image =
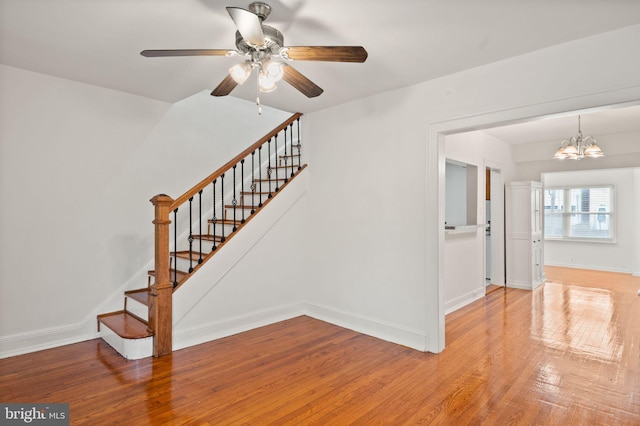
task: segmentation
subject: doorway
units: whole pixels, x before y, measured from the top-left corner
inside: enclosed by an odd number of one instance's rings
[[[445,314],[446,310],[444,300],[445,281],[444,277],[445,217],[445,186],[444,182],[445,170],[446,142],[449,135],[527,121],[534,121],[543,117],[560,116],[590,110],[602,109],[614,107],[637,105],[640,98],[640,88],[621,91],[607,91],[579,97],[534,104],[525,106],[447,120],[427,123],[427,199],[435,204],[436,208],[427,209],[427,227],[425,235],[425,242],[428,264],[425,285],[427,303],[425,309],[427,313],[425,321],[427,332],[425,343],[425,350],[439,354],[445,347]]]
[[[504,185],[501,170],[494,165],[487,165],[485,171],[485,221],[486,225],[485,238],[485,295],[495,290],[505,287],[505,269],[504,218],[505,214],[504,209]]]

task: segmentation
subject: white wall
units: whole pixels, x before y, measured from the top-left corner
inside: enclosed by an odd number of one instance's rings
[[[444,244],[444,305],[446,312],[450,312],[463,306],[485,295],[485,248],[486,240],[484,228],[479,228],[474,233],[454,234],[447,233]],[[486,166],[490,165],[501,170],[501,177],[510,179],[514,172],[514,164],[512,156],[512,147],[506,143],[481,131],[475,131],[450,135],[446,139],[445,155],[447,159],[452,159],[475,167],[477,187],[475,189],[476,197],[474,201],[477,209],[477,216],[474,223],[486,224],[485,199]],[[445,192],[445,201],[449,196],[450,192],[446,187]],[[504,270],[504,262],[500,262],[500,267]]]
[[[572,185],[581,186],[614,185],[614,199],[616,239],[614,243],[594,242],[578,242],[545,240],[545,264],[552,265],[630,273],[638,271],[634,269],[640,254],[637,250],[637,238],[638,218],[635,214],[637,188],[635,186],[634,176],[640,168],[620,168],[614,169],[543,173],[543,186],[550,187]]]
[[[238,234],[223,247],[217,255],[174,293],[173,303],[174,339],[174,349],[178,349],[304,314],[305,310],[307,245],[308,246],[306,213],[307,181],[308,169],[305,170],[278,193],[259,214],[252,218]]]
[[[632,54],[640,37],[638,25],[580,40],[309,114],[303,132],[309,169],[309,192],[287,210],[293,227],[305,227],[307,240],[300,267],[305,277],[287,274],[285,288],[304,283],[308,314],[420,350],[441,351],[444,346],[444,228],[444,135],[512,120],[640,98],[640,57]],[[48,338],[47,326],[57,331],[72,329],[85,318],[93,320],[90,308],[145,268],[151,211],[147,200],[158,192],[178,193],[177,175],[164,165],[186,149],[203,158],[202,150],[230,142],[211,138],[193,127],[216,117],[217,108],[192,118],[186,109],[168,128],[183,139],[158,144],[163,150],[148,159],[155,145],[149,135],[164,113],[170,111],[166,104],[3,67],[1,92],[2,190],[3,209],[9,199],[11,204],[2,217],[1,269],[2,311],[0,324],[3,346],[23,337]],[[63,226],[40,229],[43,214],[23,214],[20,206],[29,204],[43,184],[49,192],[65,186],[66,192],[57,191],[47,199],[47,220]],[[123,223],[124,212],[105,208],[120,199],[139,201],[132,209],[149,213],[138,225]],[[22,191],[7,188],[3,181],[23,175],[23,165],[44,150],[46,155],[31,172]],[[249,106],[233,130],[238,131],[258,125]],[[56,173],[60,168],[87,179],[75,184]],[[111,149],[112,132],[129,141]],[[278,260],[279,250],[261,250],[262,255]],[[86,192],[104,188],[93,200],[83,200]],[[149,185],[144,176],[160,177],[163,185]],[[269,308],[270,298],[263,305],[246,302],[248,309]],[[57,197],[62,197],[71,217],[65,216]],[[222,108],[235,104],[233,98],[220,99]],[[83,117],[82,132],[76,135],[77,117]],[[37,257],[35,270],[25,254]],[[575,64],[591,64],[575,74]],[[237,297],[255,297],[239,289]],[[234,281],[241,282],[243,273],[239,269]],[[86,144],[94,139],[102,142],[96,146]],[[99,161],[95,161],[94,149],[99,149]],[[138,166],[149,171],[135,173]],[[102,180],[92,175],[95,168]],[[195,182],[190,176],[185,185]]]
[[[121,290],[146,286],[146,273],[152,262],[153,208],[148,199],[159,193],[178,196],[287,118],[291,113],[265,108],[261,118],[252,103],[231,98],[223,100],[202,93],[172,105],[153,100],[0,65],[0,193],[3,201],[0,226],[0,353],[12,353],[90,337],[95,333],[95,314],[111,308],[114,296],[122,303]]]
[[[530,117],[640,98],[640,57],[627,53],[636,49],[635,43],[640,37],[640,25],[568,43],[406,88],[385,93],[314,113],[308,116],[312,141],[309,161],[313,168],[310,180],[311,253],[309,263],[310,302],[336,310],[335,322],[411,346],[436,351],[442,350],[444,343],[444,299],[443,295],[444,211],[444,181],[445,134]],[[575,73],[575,63],[589,63],[590,67]]]

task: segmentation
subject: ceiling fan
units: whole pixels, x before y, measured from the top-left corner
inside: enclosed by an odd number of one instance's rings
[[[258,96],[256,102],[260,105],[259,96],[260,92],[269,92],[275,89],[275,84],[278,80],[283,79],[306,96],[312,98],[320,95],[323,90],[288,63],[292,61],[321,61],[362,63],[367,59],[368,53],[362,46],[284,46],[284,37],[280,31],[263,23],[271,11],[271,7],[263,2],[254,2],[249,5],[248,10],[236,7],[226,8],[237,28],[236,37],[237,50],[213,49],[143,50],[140,55],[148,57],[197,56],[225,56],[230,57],[241,56],[245,57],[245,61],[230,68],[229,73],[211,93],[212,96],[225,96],[231,93],[236,86],[245,83],[254,68],[258,76],[257,81]]]

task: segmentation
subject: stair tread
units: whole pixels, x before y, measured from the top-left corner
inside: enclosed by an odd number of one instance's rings
[[[278,165],[280,166],[272,166],[271,168],[272,170],[279,169],[289,169],[293,168],[290,166],[292,165],[282,166]],[[296,166],[294,165],[294,167],[298,167]],[[289,155],[286,156],[289,157]]]
[[[195,249],[190,252],[189,250],[180,251],[176,252],[170,252],[170,257],[174,257],[174,255],[180,258],[185,259],[192,259],[193,261],[197,261],[199,257],[199,251]],[[201,239],[208,240],[208,239],[204,237],[212,237],[209,235],[203,235]],[[201,235],[193,235],[193,238],[200,239]],[[202,256],[206,255],[208,252],[203,251]]]
[[[290,179],[290,176],[285,176],[283,177],[274,178],[270,179],[256,179],[256,182],[267,182],[272,181],[270,182],[282,181]]]
[[[201,239],[207,241],[213,241],[222,242],[222,236],[218,235],[202,234],[196,234],[198,235],[193,235],[193,238],[197,239]],[[184,252],[178,252],[181,253],[185,253],[187,254],[186,258],[190,258],[188,256],[188,251]],[[196,251],[192,252],[195,256],[196,252]],[[180,255],[177,257],[185,257]],[[240,223],[238,220],[238,224]]]
[[[130,313],[123,310],[110,313],[104,314],[98,316],[98,321],[106,326],[122,338],[131,339],[147,338],[153,336],[153,333],[149,330],[146,322]]]
[[[177,281],[180,281],[189,273],[181,271],[180,270],[176,271],[173,269],[171,269],[170,272],[170,280],[173,280],[174,278],[174,272],[177,272]],[[155,270],[151,270],[147,272],[149,273],[148,274],[155,277]]]
[[[236,225],[240,224],[240,220],[233,221],[235,220],[232,219],[216,219],[216,224],[235,225]],[[213,219],[209,219],[208,222],[209,223],[213,223]]]
[[[257,209],[260,207],[257,205],[239,204],[235,206],[233,205],[225,205],[225,208],[229,209],[233,209],[234,207],[240,209]],[[240,222],[239,220],[235,221],[239,224]]]
[[[251,194],[260,195],[268,195],[272,193],[273,192],[263,191],[264,192],[257,191],[253,192],[249,191],[245,191],[241,192],[241,195],[253,195]]]
[[[140,288],[142,289],[137,289],[133,290],[125,291],[125,296],[135,300],[147,306],[149,305],[149,288]]]

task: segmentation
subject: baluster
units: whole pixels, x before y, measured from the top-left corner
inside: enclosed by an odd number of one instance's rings
[[[272,172],[271,165],[271,137],[268,142],[268,162],[267,177],[269,189],[269,193],[268,198],[272,198],[271,179]],[[276,149],[277,147],[277,134],[276,136]],[[277,174],[277,167],[276,169],[276,176]]]
[[[275,188],[275,192],[278,192],[279,188],[278,175],[278,166],[279,166],[276,162],[275,175],[275,183],[276,187]],[[274,153],[274,162],[278,155],[278,135],[276,134],[274,140],[275,138]],[[270,192],[271,194],[271,189]]]
[[[261,180],[262,172],[262,166],[261,155],[262,145],[258,148],[259,160],[259,171],[258,175],[260,180],[259,181],[259,190],[260,196],[259,207],[262,207],[262,178]]]
[[[174,211],[174,257],[173,261],[174,265],[174,273],[173,288],[177,287],[178,284],[177,279],[177,227],[178,229],[177,223],[178,225],[177,218],[178,209],[177,207]]]
[[[189,268],[188,272],[191,273],[193,270],[192,264],[193,260],[192,258],[193,250],[193,240],[194,240],[192,232],[192,205],[193,197],[189,198],[189,235],[188,239],[189,243]],[[177,262],[174,266],[177,268]]]
[[[290,137],[291,151],[290,149],[291,155],[291,172],[290,176],[293,177],[294,175],[294,153],[293,134],[293,123],[291,123],[289,127],[290,127]]]
[[[242,212],[242,216],[241,223],[245,223],[244,195],[245,197],[244,191],[244,165],[245,159],[241,159],[241,193],[242,207],[243,207],[241,211]]]
[[[296,119],[297,125],[297,139],[298,159],[298,170],[301,170],[301,151],[300,153],[301,147],[300,128],[300,118]]]
[[[254,214],[255,212],[254,208],[255,204],[254,199],[256,187],[255,182],[255,150],[254,150],[251,155],[252,162],[251,168],[252,172],[251,189],[252,192],[251,199],[252,200],[251,205],[252,205],[251,214]]]
[[[233,197],[232,201],[233,209],[233,225],[232,232],[234,232],[237,230],[236,223],[236,209],[237,205],[236,190],[236,168],[237,164],[233,166]]]
[[[284,135],[284,183],[288,182],[287,171],[288,166],[287,164],[288,160],[287,147],[287,129],[286,127],[283,129]]]
[[[224,179],[225,175],[224,172],[221,176],[221,202],[222,218],[223,222],[226,218],[226,210],[224,210]],[[221,228],[221,242],[225,242],[225,232],[224,221],[222,225]]]
[[[216,187],[217,179],[214,179],[212,183],[212,189],[213,187],[212,193],[213,197],[212,195],[213,202],[212,200],[213,210],[212,222],[213,228],[213,242],[212,251],[215,251],[217,247],[216,242],[216,228],[217,224],[216,209]]]
[[[198,264],[202,263],[203,262],[202,253],[203,255],[202,246],[202,222],[203,218],[202,213],[202,195],[203,191],[202,189],[198,192],[199,198],[199,236],[200,234],[199,243],[199,255]]]

